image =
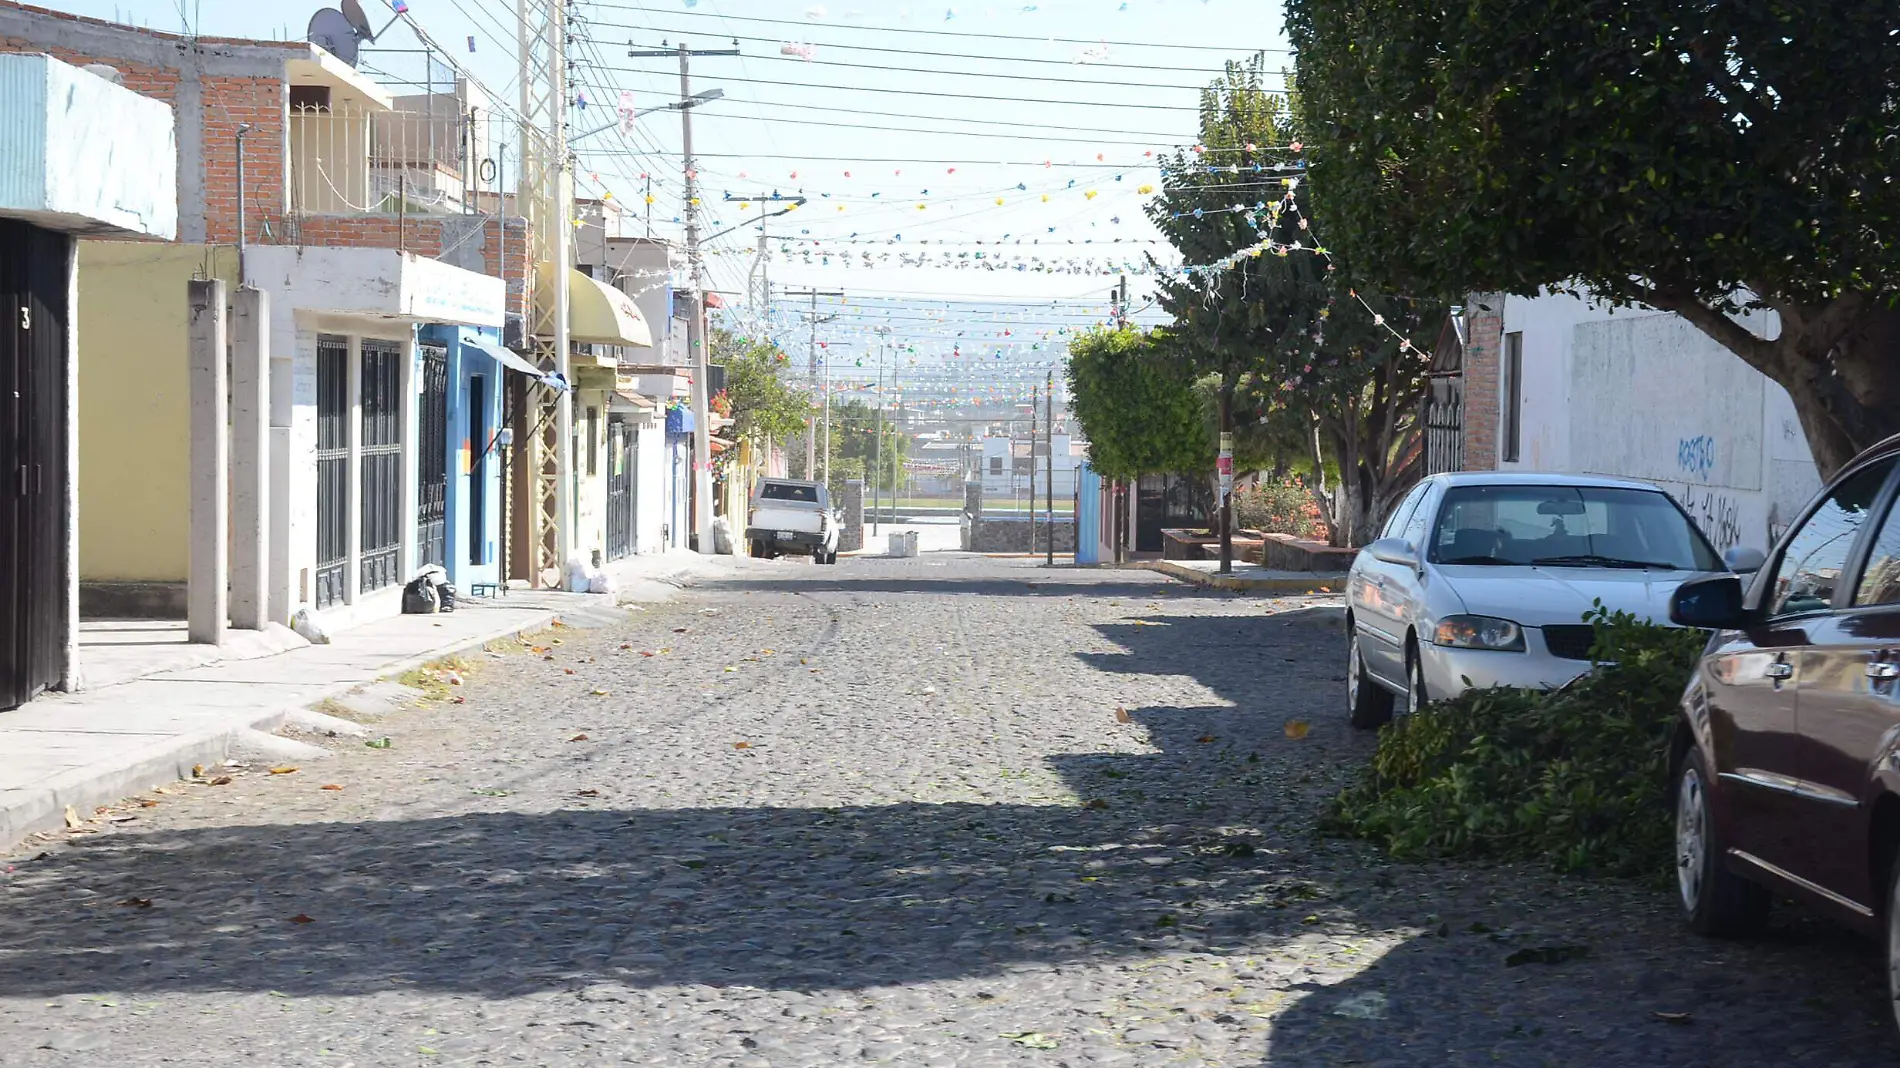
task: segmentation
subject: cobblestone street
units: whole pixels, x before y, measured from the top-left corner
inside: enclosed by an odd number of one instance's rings
[[[1340,628],[1316,598],[1243,598],[1192,591],[1144,571],[1043,570],[1030,562],[934,554],[915,559],[760,563],[601,630],[558,629],[528,649],[475,657],[456,695],[373,723],[371,739],[321,738],[337,755],[276,774],[256,763],[222,786],[180,785],[99,831],[17,851],[0,869],[0,1064],[915,1066],[1875,1065],[1893,1063],[1877,948],[1788,908],[1757,943],[1711,943],[1682,931],[1669,886],[1561,879],[1537,868],[1404,865],[1314,831],[1325,801],[1372,751],[1345,723]],[[1522,949],[1556,949],[1549,963],[1506,964]]]

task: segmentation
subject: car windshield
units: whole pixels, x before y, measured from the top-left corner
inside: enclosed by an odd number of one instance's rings
[[[1477,485],[1448,488],[1431,539],[1430,558],[1434,563],[1471,565],[1636,568],[1718,571],[1723,567],[1716,553],[1673,500],[1660,491],[1588,486]]]
[[[815,485],[803,485],[787,483],[765,483],[761,488],[759,496],[764,500],[789,501],[808,503],[819,503],[819,487]]]

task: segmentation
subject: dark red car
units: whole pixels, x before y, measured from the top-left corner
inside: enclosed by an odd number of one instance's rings
[[[1886,941],[1890,983],[1900,1021],[1900,772],[1900,508],[1900,436],[1869,449],[1847,466],[1791,526],[1747,587],[1733,574],[1687,581],[1673,596],[1670,616],[1676,623],[1716,630],[1684,695],[1673,763],[1678,879],[1683,907],[1693,928],[1707,934],[1742,934],[1762,924],[1773,894],[1792,896]]]

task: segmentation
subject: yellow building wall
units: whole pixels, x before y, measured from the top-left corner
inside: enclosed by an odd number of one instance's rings
[[[79,570],[81,582],[186,582],[188,575],[189,501],[189,410],[187,281],[208,275],[237,285],[237,257],[232,247],[87,240],[79,242],[78,301]]]

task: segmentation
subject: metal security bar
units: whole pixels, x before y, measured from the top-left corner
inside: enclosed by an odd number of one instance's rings
[[[350,411],[348,395],[348,346],[344,338],[320,336],[317,347],[317,369],[316,533],[317,553],[314,596],[316,608],[328,607],[344,601],[348,529],[348,445],[347,422]]]
[[[400,543],[403,525],[402,482],[401,346],[393,342],[366,341],[362,342],[361,397],[362,420],[361,471],[361,518],[360,591],[369,592],[399,583]]]
[[[417,553],[417,566],[446,565],[446,506],[448,475],[448,421],[447,408],[448,366],[446,349],[439,346],[422,346],[422,380],[418,398],[419,406]]]

